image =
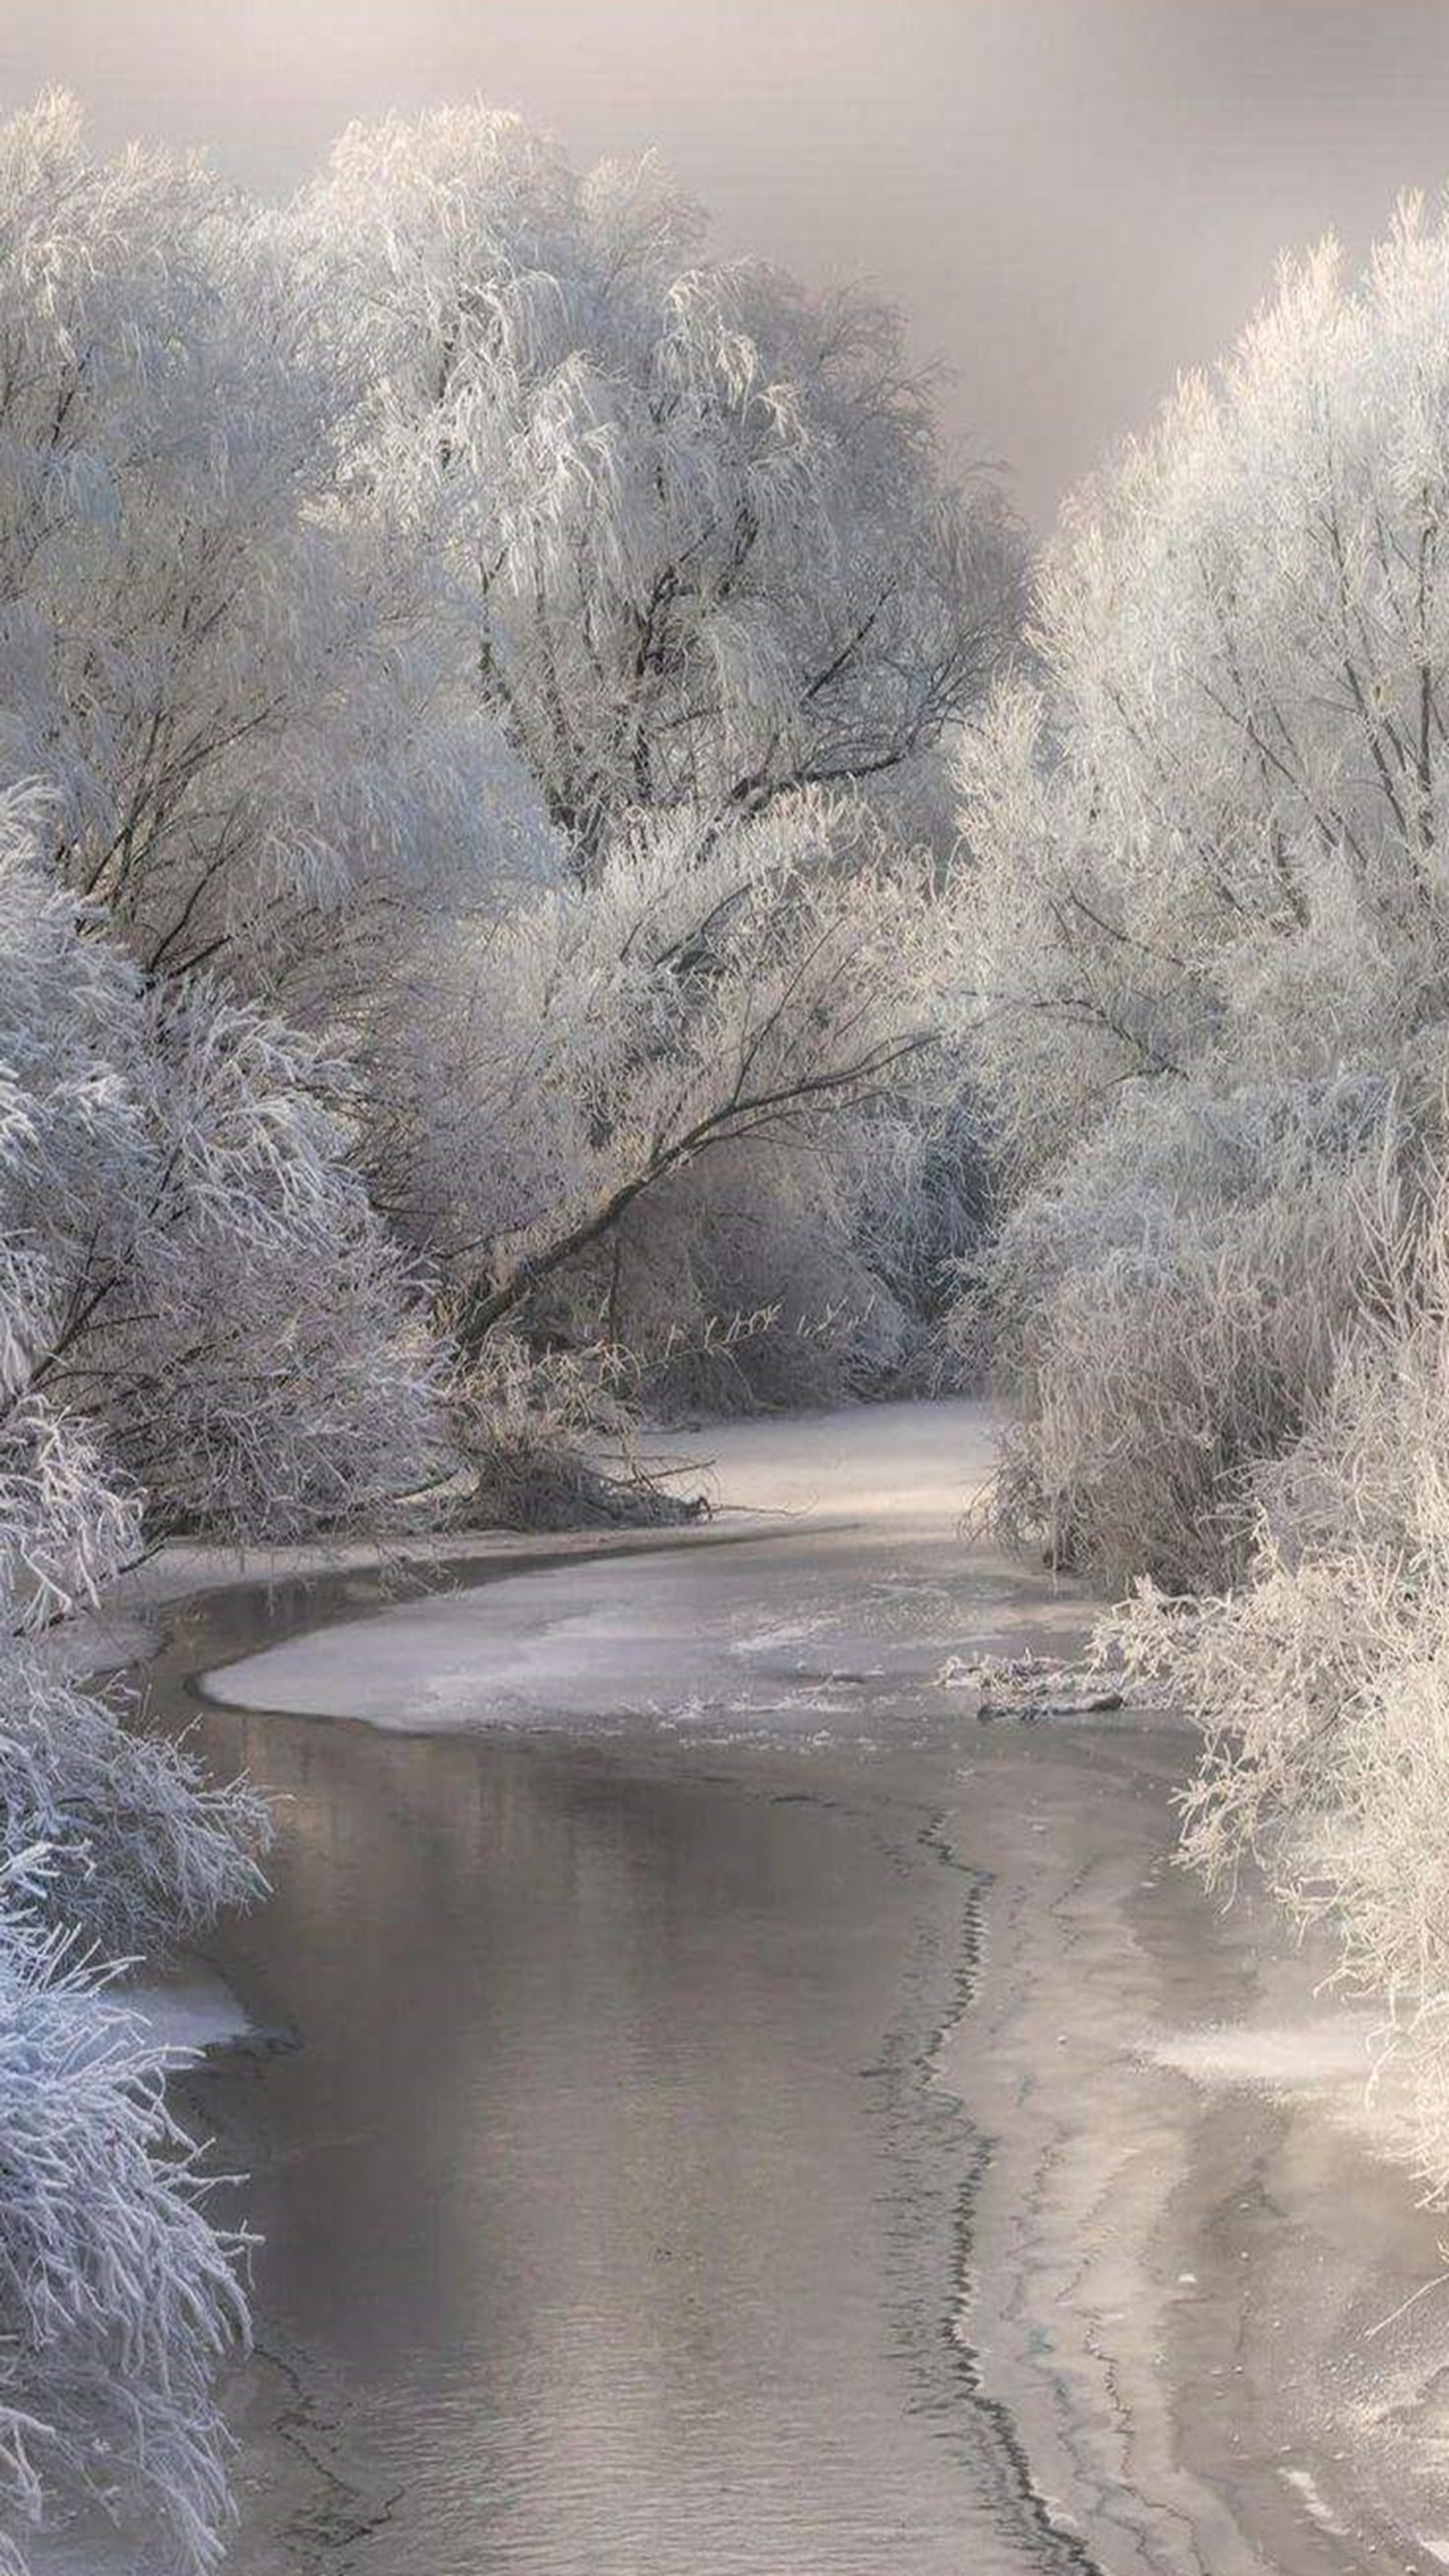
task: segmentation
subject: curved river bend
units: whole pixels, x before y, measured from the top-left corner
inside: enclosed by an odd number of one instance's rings
[[[982,2189],[1002,2187],[1002,2163],[938,2071],[944,2032],[961,2093],[979,2076],[995,2134],[1049,2107],[1020,2011],[958,2022],[976,1979],[986,1878],[980,1847],[949,1825],[976,1797],[1028,1916],[1037,1878],[1060,1924],[1088,1864],[1071,1839],[1108,1781],[1112,1829],[1093,1846],[1125,1886],[1148,1885],[1166,1847],[1168,1781],[1123,1790],[1122,1738],[1083,1731],[1056,1766],[1059,1822],[1032,1803],[1047,1772],[935,1678],[946,1654],[1072,1639],[1081,1607],[961,1543],[947,1498],[976,1433],[961,1409],[911,1407],[876,1422],[873,1472],[900,1507],[863,1519],[819,1424],[802,1426],[810,1519],[774,1531],[450,1566],[409,1602],[355,1571],[288,1588],[217,1593],[182,1610],[149,1680],[161,1712],[199,1721],[213,1763],[247,1769],[280,1799],[272,1902],[226,1934],[217,1961],[274,2045],[225,2058],[192,2083],[193,2109],[249,2181],[240,2205],[264,2236],[254,2272],[261,2354],[236,2387],[243,2523],[226,2565],[240,2576],[998,2576],[1177,2566],[1097,2471],[1077,2535],[1034,2485],[1026,2447],[960,2327]],[[1276,2562],[1226,2541],[1212,2576],[1278,2564],[1309,2576],[1353,2565],[1296,2502],[1304,2543]],[[1036,2144],[1041,2175],[1069,2167],[1079,2097]],[[1039,2368],[1052,2339],[1020,2326],[1022,2368]],[[1109,2047],[1082,2022],[1087,2070]],[[1018,2329],[999,2311],[1002,2365]]]

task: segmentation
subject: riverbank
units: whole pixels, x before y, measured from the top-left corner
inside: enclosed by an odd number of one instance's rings
[[[1303,2576],[1449,2565],[1449,2263],[1364,2102],[1367,2033],[1251,1898],[1225,1919],[1173,1862],[1172,1794],[1192,1755],[1184,1733],[1144,1717],[983,1727],[936,1679],[945,1653],[1073,1647],[1090,1605],[959,1540],[960,1469],[986,1451],[981,1421],[949,1406],[709,1434],[719,1491],[773,1517],[635,1541],[463,1550],[452,1568],[351,1565],[171,1609],[160,1691],[205,1668],[209,1738],[288,1795],[277,1902],[225,1943],[222,1963],[263,2022],[288,2015],[303,1960],[312,1988],[295,2055],[206,2082],[271,2241],[257,2283],[267,2361],[241,2396],[249,2575],[575,2566],[707,2576],[686,2551],[709,2484],[663,2455],[634,2460],[609,2523],[620,2424],[607,2356],[630,2381],[630,2299],[652,2318],[638,2439],[682,2371],[717,2401],[679,2433],[682,2456],[746,2478],[743,2512],[707,2569],[877,2576],[884,2546],[850,2476],[820,2473],[821,2524],[766,2522],[767,2502],[847,2435],[871,2483],[922,2503],[889,2542],[901,2576],[956,2569],[967,2531],[973,2576],[1029,2566]],[[580,2312],[605,2376],[579,2387],[578,2326],[521,2412],[450,2293],[429,2312],[420,2228],[445,2216],[484,2300],[479,2231],[507,2270],[525,2207],[544,2247],[551,2205],[596,2196],[602,2163],[620,2265]],[[639,1990],[615,2041],[641,2090],[577,2170],[546,2150],[536,2201],[513,2124],[549,2123],[529,2070],[536,2058],[579,2114],[565,2039],[581,1977],[590,1993],[575,2052],[647,1955],[738,1930],[736,1873],[754,1891],[746,1938],[724,1987]],[[892,2155],[910,2182],[884,2238],[860,2232],[881,2196],[859,2084],[914,2066]],[[516,1934],[478,1881],[513,1870],[530,1927],[514,1970],[525,2015],[458,2079]],[[439,2027],[386,2042],[396,2102],[379,2101],[377,2050],[344,2029],[362,1966],[404,2025],[433,2009]],[[579,2446],[562,2485],[577,2518],[548,2526],[529,2444],[563,2414]],[[779,2117],[751,2142],[775,2181],[718,2159],[740,2104],[763,2086]],[[541,1852],[580,1907],[577,1952],[527,1896]],[[397,2343],[402,2378],[371,2398],[353,2384],[364,2335]],[[782,2371],[768,2428],[742,2394],[757,2333]],[[803,2356],[830,2401],[781,2445]],[[813,2213],[835,2189],[859,2280],[840,2306],[841,2247]],[[520,2372],[539,2349],[527,2297],[501,2320]],[[375,2473],[379,2456],[426,2488],[418,2521]],[[756,2426],[747,2458],[712,2448],[732,2407]],[[745,2020],[755,2054],[720,2066],[709,2036]],[[932,2438],[901,2484],[902,2425],[924,2415]],[[544,2312],[577,2291],[540,2253]],[[670,2296],[656,2301],[660,2212],[669,2217]],[[654,2493],[660,2529],[640,2537],[627,2498]],[[798,2206],[782,2180],[805,2147],[814,2162]],[[516,2198],[503,2233],[489,2197],[504,2172]],[[651,2248],[619,2221],[622,2176]],[[552,1984],[527,1964],[537,1942],[557,1953]],[[419,2173],[412,2136],[425,2110],[434,2136]],[[600,1927],[613,1944],[607,1981],[593,1985]],[[938,2484],[936,2444],[965,2444]],[[449,1960],[461,1932],[491,1956]],[[275,2338],[277,2283],[295,2308]],[[740,2271],[754,2230],[765,2268]]]

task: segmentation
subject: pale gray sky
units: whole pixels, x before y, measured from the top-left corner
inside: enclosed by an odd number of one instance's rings
[[[133,134],[206,145],[223,169],[263,189],[286,192],[350,118],[479,92],[556,130],[579,161],[658,145],[687,186],[714,210],[721,248],[773,256],[813,282],[861,272],[907,311],[915,350],[949,362],[948,424],[1014,466],[1020,504],[1039,525],[1110,440],[1144,421],[1179,369],[1219,353],[1269,282],[1277,251],[1334,227],[1361,253],[1406,185],[1437,191],[1449,174],[1449,0],[0,0],[0,105],[22,104],[47,80],[78,90],[106,144]]]

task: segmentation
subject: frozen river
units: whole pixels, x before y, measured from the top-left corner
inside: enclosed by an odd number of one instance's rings
[[[233,1587],[183,1608],[152,1679],[164,1707],[195,1712],[217,1763],[247,1768],[279,1797],[273,1901],[227,1934],[217,1961],[275,2047],[228,2059],[195,2083],[195,2110],[248,2182],[261,2353],[234,2388],[243,2524],[226,2564],[235,2576],[1020,2576],[1025,2570],[1346,2576],[1397,2543],[1408,2484],[1432,2462],[1415,2409],[1442,2363],[1427,2347],[1415,2381],[1390,2335],[1356,2379],[1340,2347],[1434,2272],[1438,2244],[1397,2178],[1266,2092],[1256,2072],[1312,2004],[1310,1972],[1261,1951],[1251,1914],[1226,1927],[1168,1861],[1182,1740],[1138,1723],[982,1728],[969,1697],[937,1680],[947,1656],[1075,1641],[1083,1605],[963,1540],[956,1519],[987,1452],[978,1414],[943,1404],[724,1434],[716,1489],[776,1517],[628,1547],[548,1545],[413,1575],[402,1599],[356,1568],[264,1594]],[[1336,2025],[1327,2060],[1347,2096],[1356,2072]],[[1210,2085],[1180,2072],[1210,2024]],[[1310,2018],[1294,2043],[1312,2076],[1322,2035]],[[1393,2432],[1356,2451],[1371,2405]]]
[[[736,1488],[814,1516],[799,1529],[748,1539],[723,1518],[701,1543],[516,1571],[369,1616],[355,1576],[321,1600],[221,1598],[175,1642],[170,1666],[221,1662],[299,1616],[352,1615],[212,1674],[208,1692],[263,1709],[207,1713],[209,1747],[281,1793],[274,1901],[230,1940],[225,1962],[254,2011],[295,2031],[298,2047],[207,2080],[205,2111],[251,2165],[264,2362],[252,2403],[266,2413],[268,2368],[285,2386],[282,2474],[270,2443],[255,2451],[237,2567],[444,2576],[986,2576],[1073,2563],[1052,2537],[953,2328],[973,2142],[929,2061],[970,1973],[978,1889],[939,1837],[962,1704],[932,1682],[944,1656],[971,1636],[1006,1642],[1041,1611],[1036,1586],[970,1565],[952,1526],[981,1446],[972,1417],[939,1408],[878,1417],[868,1498],[820,1425],[784,1480],[766,1435],[735,1437]]]

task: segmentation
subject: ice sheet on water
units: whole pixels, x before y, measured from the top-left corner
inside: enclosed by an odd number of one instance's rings
[[[991,1423],[980,1405],[941,1401],[727,1425],[677,1439],[697,1483],[700,1454],[712,1456],[721,1505],[796,1516],[788,1532],[721,1546],[709,1535],[671,1547],[504,1570],[485,1583],[305,1635],[211,1675],[213,1694],[231,1705],[356,1718],[403,1732],[485,1724],[561,1725],[683,1720],[704,1707],[742,1724],[862,1717],[873,1695],[929,1690],[945,1650],[959,1642],[967,1552],[955,1531],[991,1455]],[[992,1626],[1003,1617],[999,1586],[992,1589]],[[882,1571],[882,1530],[891,1554]]]

